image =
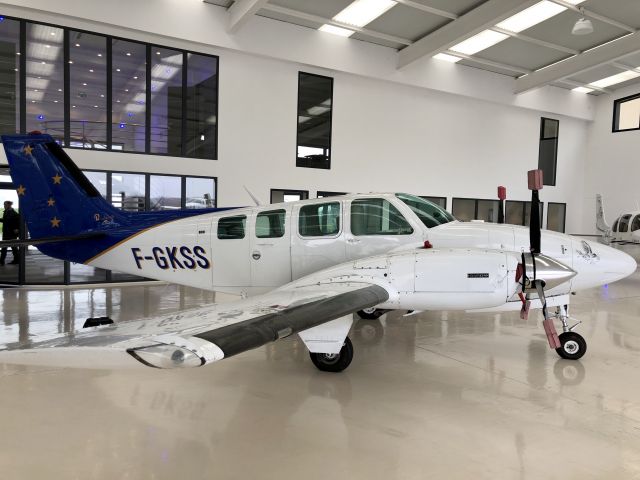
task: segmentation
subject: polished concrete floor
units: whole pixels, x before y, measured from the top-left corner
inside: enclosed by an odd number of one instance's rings
[[[352,332],[356,353],[352,366],[342,374],[321,373],[314,368],[302,343],[291,338],[203,368],[178,371],[147,370],[105,371],[25,367],[0,364],[0,479],[330,479],[640,479],[640,273],[621,282],[574,297],[572,314],[585,322],[579,329],[589,343],[589,352],[580,362],[565,361],[549,350],[537,314],[524,323],[516,313],[475,315],[433,311],[406,318],[394,311],[377,321],[359,321]],[[59,290],[3,289],[0,293],[3,320],[0,324],[0,343],[81,327],[86,316],[109,315],[119,322],[214,301],[216,295],[192,289],[163,285]]]

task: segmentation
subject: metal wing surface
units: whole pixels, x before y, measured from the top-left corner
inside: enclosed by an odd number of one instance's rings
[[[0,362],[33,365],[90,368],[123,368],[144,365],[161,368],[195,367],[220,360],[328,322],[358,310],[380,304],[388,299],[389,293],[382,287],[366,283],[331,283],[296,287],[291,284],[262,295],[221,304],[214,304],[173,314],[85,329],[47,337],[37,337],[25,343],[0,344]]]

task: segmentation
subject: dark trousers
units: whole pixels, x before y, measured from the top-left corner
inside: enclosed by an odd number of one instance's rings
[[[4,247],[0,249],[0,264],[4,264],[7,256],[7,252],[8,248],[11,248],[14,263],[19,261],[19,248],[16,246],[12,246],[10,247]],[[2,240],[11,240],[5,238]]]

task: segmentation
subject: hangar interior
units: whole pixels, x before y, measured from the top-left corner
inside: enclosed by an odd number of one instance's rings
[[[635,191],[640,167],[634,164],[640,126],[640,4],[627,0],[188,0],[84,1],[7,0],[0,2],[0,134],[40,131],[55,138],[109,204],[128,212],[223,208],[266,204],[371,192],[406,192],[427,198],[463,221],[498,222],[497,186],[507,187],[506,223],[529,227],[531,207],[525,172],[541,167],[545,174],[540,217],[542,228],[596,241],[596,194],[601,194],[609,223],[622,212],[640,209]],[[577,363],[558,358],[548,349],[537,311],[524,321],[514,312],[487,313],[391,311],[374,320],[356,319],[350,335],[357,350],[353,367],[337,376],[313,370],[304,343],[294,336],[203,369],[152,372],[17,366],[0,362],[2,438],[0,469],[4,478],[172,478],[179,474],[199,478],[321,478],[328,474],[359,478],[635,478],[640,476],[640,405],[633,376],[639,364],[638,277],[635,273],[621,281],[579,293],[572,301],[572,315],[580,318],[590,352]],[[19,249],[19,263],[0,266],[3,345],[74,331],[88,317],[106,316],[124,322],[237,298],[233,295],[160,282],[128,273],[47,257],[32,246]],[[0,198],[20,204],[4,150],[0,156]],[[29,236],[23,222],[20,238]]]

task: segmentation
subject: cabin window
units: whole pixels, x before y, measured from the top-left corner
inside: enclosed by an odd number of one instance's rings
[[[618,225],[619,221],[619,217],[618,219],[616,219],[613,225],[612,231],[615,232],[617,232]]]
[[[632,232],[640,229],[640,215],[636,215],[633,220],[631,226],[631,230]]]
[[[337,235],[340,230],[340,203],[334,202],[330,203],[308,205],[301,208],[299,214],[299,232],[301,236],[306,237],[333,236]]]
[[[245,236],[246,216],[242,215],[243,216],[237,216],[222,218],[218,221],[217,238],[226,240],[231,239],[243,239]]]
[[[256,218],[255,232],[257,238],[278,238],[284,236],[285,228],[285,210],[276,210],[272,211],[267,211],[259,213]]]
[[[351,233],[356,236],[375,235],[407,235],[413,233],[413,229],[397,208],[385,199],[377,198],[371,198],[367,199],[358,199],[353,201],[351,205]]]
[[[629,223],[631,215],[629,214],[630,215],[625,215],[620,218],[619,225],[619,232],[624,233],[628,231]]]

